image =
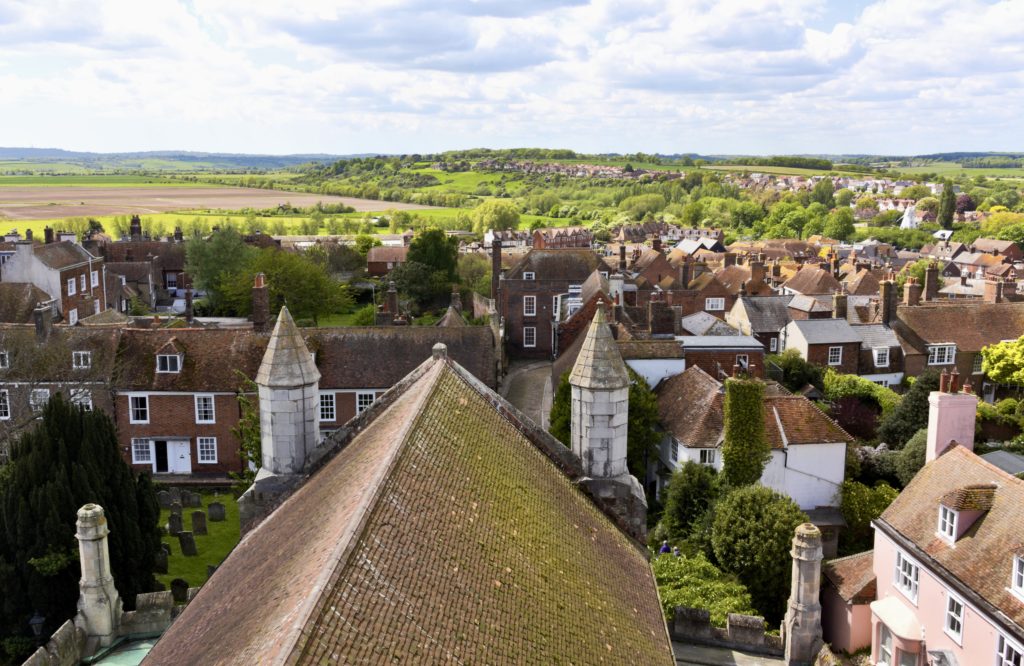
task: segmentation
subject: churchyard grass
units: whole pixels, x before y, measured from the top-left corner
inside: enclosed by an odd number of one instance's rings
[[[217,502],[224,504],[226,517],[225,521],[215,522],[207,519],[208,534],[195,536],[198,555],[194,557],[182,556],[178,538],[165,535],[161,540],[171,546],[171,554],[168,559],[168,574],[156,574],[157,579],[169,590],[171,581],[176,578],[181,578],[187,581],[190,587],[199,587],[207,581],[207,564],[219,565],[228,555],[240,539],[240,527],[238,507],[233,495],[229,493],[202,493],[203,511],[207,510],[210,503]],[[182,511],[183,527],[186,531],[192,530],[191,512],[198,509],[184,507]],[[160,525],[166,525],[170,513],[170,509],[161,509]]]

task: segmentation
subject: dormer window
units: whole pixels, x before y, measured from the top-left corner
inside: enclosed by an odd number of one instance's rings
[[[1024,559],[1019,554],[1013,558],[1013,570],[1011,584],[1011,591],[1024,601]]]
[[[181,355],[175,354],[159,354],[157,357],[157,373],[179,373],[181,368]]]
[[[523,279],[526,280],[535,280],[535,272],[524,272],[523,275]]]
[[[945,506],[940,505],[939,509],[938,534],[945,540],[950,543],[955,542],[957,533],[957,524],[958,512]]]
[[[5,349],[0,352],[0,369],[8,369],[10,366],[10,359],[9,354]]]
[[[86,369],[91,367],[91,352],[87,351],[74,351],[72,354],[73,368],[78,369]]]

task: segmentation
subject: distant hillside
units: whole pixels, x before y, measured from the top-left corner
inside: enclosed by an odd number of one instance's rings
[[[362,155],[305,154],[275,155],[195,152],[191,151],[156,151],[113,153],[82,152],[51,148],[0,147],[0,170],[9,171],[18,167],[15,163],[24,163],[26,169],[34,169],[37,165],[46,164],[53,170],[58,170],[62,166],[95,171],[124,170],[260,170],[282,169],[310,163],[329,163]]]

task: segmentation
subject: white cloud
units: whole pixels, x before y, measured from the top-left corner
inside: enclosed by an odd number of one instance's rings
[[[1019,0],[878,0],[860,11],[836,0],[638,0],[507,1],[503,0],[312,0],[287,4],[265,0],[169,0],[162,2],[18,1],[0,4],[0,145],[45,145],[102,150],[177,148],[258,152],[420,152],[475,145],[551,145],[591,151],[808,152],[931,152],[950,149],[1021,149],[1024,133],[1016,112],[1024,100],[1024,3]]]

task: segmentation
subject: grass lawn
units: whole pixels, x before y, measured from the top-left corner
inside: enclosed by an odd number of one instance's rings
[[[214,522],[207,519],[208,536],[195,536],[198,555],[194,557],[183,557],[177,537],[166,536],[161,540],[171,546],[171,554],[168,559],[168,574],[157,574],[157,579],[169,590],[172,579],[181,578],[187,581],[190,587],[199,587],[207,581],[207,564],[219,565],[228,555],[240,539],[240,527],[238,506],[234,498],[230,493],[224,494],[203,493],[202,498],[204,511],[211,502],[218,501],[225,505],[226,521]],[[199,509],[182,507],[183,527],[187,531],[192,529],[191,512]],[[170,511],[165,509],[161,511],[160,525],[166,525]]]
[[[943,177],[951,177],[965,175],[972,177],[980,175],[991,178],[1024,179],[1024,168],[963,168],[959,163],[951,162],[937,162],[915,167],[893,167],[893,171],[905,174],[921,174],[934,173]]]

